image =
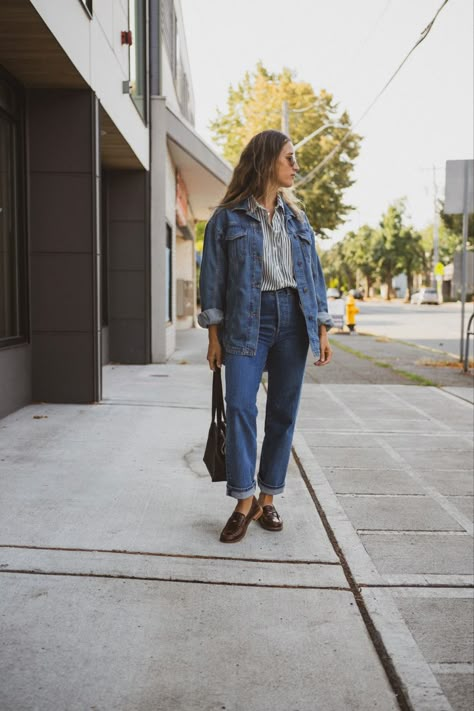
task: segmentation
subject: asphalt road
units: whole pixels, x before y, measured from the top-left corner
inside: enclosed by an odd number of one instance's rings
[[[447,303],[439,306],[429,305],[417,306],[403,303],[397,299],[389,302],[377,301],[357,302],[360,312],[357,316],[357,330],[414,343],[418,345],[445,351],[459,357],[460,349],[461,319],[461,305],[457,303]],[[465,328],[473,308],[472,303],[466,305]],[[472,353],[473,348],[472,341],[470,348]]]

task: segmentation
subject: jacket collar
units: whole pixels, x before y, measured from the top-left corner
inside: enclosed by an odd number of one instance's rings
[[[246,198],[231,208],[232,211],[244,211],[251,217],[257,220],[253,207],[251,203],[251,198]],[[289,219],[295,218],[294,214],[287,204],[282,198],[280,194],[278,194],[277,199],[277,206],[282,206],[284,210],[285,216]]]

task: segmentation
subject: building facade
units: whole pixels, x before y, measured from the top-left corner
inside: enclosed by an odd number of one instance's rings
[[[230,169],[194,130],[194,102],[180,3],[175,0],[0,0],[0,417],[32,401],[88,403],[102,399],[101,368],[107,362],[144,364],[164,361],[174,350],[176,329],[194,325],[195,285],[194,222],[207,218],[213,205],[217,204],[230,177]]]

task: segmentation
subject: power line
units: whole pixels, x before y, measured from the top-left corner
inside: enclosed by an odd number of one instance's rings
[[[352,55],[348,58],[348,63],[352,65],[354,61],[363,50],[366,46],[372,36],[378,28],[382,20],[390,7],[392,3],[392,0],[387,0],[386,4],[368,32],[364,38],[359,44],[354,51]]]
[[[354,132],[354,130],[367,115],[383,94],[395,78],[416,48],[425,40],[432,28],[438,16],[449,0],[444,0],[431,21],[425,28],[418,39],[386,83],[378,93],[367,108],[358,119],[353,126],[341,139],[325,158],[310,171],[307,175],[302,177],[296,184],[297,188],[305,185],[313,179],[331,160]]]

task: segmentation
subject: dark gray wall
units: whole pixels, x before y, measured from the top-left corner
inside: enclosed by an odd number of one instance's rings
[[[149,184],[149,177],[146,171],[113,171],[106,174],[108,213],[109,315],[108,321],[109,331],[109,355],[112,362],[135,364],[150,363],[150,348],[149,307],[150,293],[148,196]]]
[[[98,194],[99,170],[98,147],[98,110],[96,98],[91,91],[31,90],[28,94],[29,178],[30,191],[31,301],[33,400],[53,402],[92,402],[101,398],[100,337],[100,320],[98,316],[99,245]]]
[[[31,375],[31,346],[27,344],[0,349],[0,418],[30,403],[32,398]]]

